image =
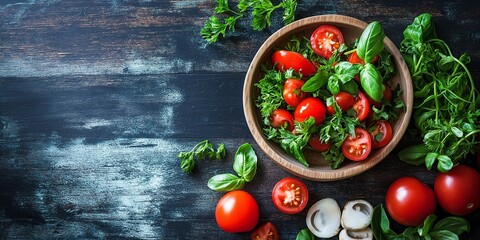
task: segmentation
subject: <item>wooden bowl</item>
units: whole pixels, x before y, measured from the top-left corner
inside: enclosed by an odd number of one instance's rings
[[[259,110],[254,104],[259,94],[259,90],[255,85],[262,77],[261,65],[269,61],[276,48],[283,46],[296,33],[305,33],[307,37],[319,26],[325,24],[333,25],[340,29],[343,34],[346,44],[350,44],[359,37],[368,24],[355,18],[339,15],[320,15],[296,21],[282,28],[269,37],[260,48],[254,57],[249,67],[244,83],[243,102],[244,112],[248,127],[260,148],[276,163],[293,174],[306,179],[320,181],[331,181],[343,179],[359,174],[373,167],[386,157],[394,148],[402,137],[408,125],[412,113],[413,97],[413,91],[410,73],[399,51],[393,43],[386,36],[384,40],[385,48],[392,54],[396,69],[396,74],[390,82],[393,89],[399,84],[403,93],[401,97],[406,106],[405,112],[402,112],[392,126],[394,132],[392,141],[385,147],[372,151],[366,160],[359,162],[355,162],[345,159],[339,169],[333,170],[318,152],[305,150],[305,154],[311,167],[306,167],[297,161],[294,157],[287,154],[277,143],[267,140],[262,130],[262,119]]]

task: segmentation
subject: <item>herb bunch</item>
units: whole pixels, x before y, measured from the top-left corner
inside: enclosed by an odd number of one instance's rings
[[[235,27],[238,20],[244,18],[248,17],[248,13],[251,13],[252,19],[250,26],[255,30],[260,31],[271,26],[271,14],[277,9],[283,9],[283,20],[284,24],[292,23],[295,19],[295,13],[297,5],[297,0],[284,0],[275,6],[270,0],[239,0],[236,6],[236,11],[231,7],[228,0],[216,0],[217,5],[214,10],[214,14],[208,18],[200,32],[201,36],[209,43],[217,42],[220,37],[225,37],[227,33],[235,31]]]
[[[480,115],[480,98],[473,79],[466,65],[470,62],[470,57],[465,53],[458,58],[453,55],[448,45],[437,36],[432,19],[430,14],[425,13],[416,17],[412,24],[406,27],[400,50],[409,68],[412,78],[414,89],[414,111],[413,115],[416,127],[420,130],[424,144],[412,146],[399,152],[399,158],[403,161],[417,165],[425,164],[429,171],[437,162],[437,169],[442,172],[448,171],[457,163],[473,152],[474,148],[477,144],[476,136],[480,131],[479,119]]]
[[[176,156],[181,159],[181,168],[183,172],[191,174],[195,168],[196,164],[196,161],[204,159],[208,157],[209,159],[214,160],[220,160],[225,158],[226,154],[225,147],[223,143],[219,145],[217,149],[215,150],[212,144],[207,139],[196,144],[190,151],[186,152],[181,152]]]

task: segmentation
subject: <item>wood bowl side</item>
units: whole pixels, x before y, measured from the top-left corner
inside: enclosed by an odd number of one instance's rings
[[[295,33],[304,33],[308,35],[319,26],[323,24],[329,24],[335,26],[341,30],[344,35],[345,43],[350,44],[360,36],[367,23],[351,17],[339,15],[321,15],[298,20],[282,28],[269,37],[259,49],[253,59],[248,69],[245,79],[243,93],[243,104],[246,121],[252,135],[259,146],[265,153],[270,158],[282,167],[293,174],[306,179],[318,181],[331,181],[344,179],[362,173],[376,165],[382,160],[393,150],[400,140],[405,132],[409,122],[412,113],[413,99],[413,89],[410,74],[408,68],[396,46],[386,37],[384,41],[385,47],[392,55],[396,69],[396,73],[391,82],[392,87],[399,85],[403,92],[402,99],[405,103],[406,107],[405,112],[402,112],[392,126],[394,134],[392,141],[383,148],[373,151],[366,160],[359,162],[354,162],[346,159],[339,169],[333,170],[330,167],[319,153],[312,151],[306,151],[307,159],[311,165],[308,169],[300,163],[293,157],[287,154],[278,144],[266,139],[262,131],[260,111],[254,104],[260,91],[253,85],[260,80],[262,76],[260,66],[269,60],[276,47],[284,45],[291,37]]]

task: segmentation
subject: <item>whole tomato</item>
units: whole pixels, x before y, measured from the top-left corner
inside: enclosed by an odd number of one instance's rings
[[[436,202],[435,195],[432,189],[416,178],[412,177],[402,177],[393,182],[388,189],[386,195],[386,208],[391,217],[397,222],[406,226],[418,226],[431,214],[433,214],[436,208]]]
[[[301,87],[306,83],[302,80],[290,78],[291,79],[287,79],[284,85],[283,92],[283,97],[285,101],[288,105],[292,107],[296,107],[302,100],[306,98],[307,94],[301,90]]]
[[[462,216],[470,214],[480,207],[480,174],[474,169],[468,166],[460,164],[451,169],[449,172],[438,174],[435,180],[434,187],[434,191],[439,204],[446,211],[451,214]]]
[[[295,126],[294,127],[294,122],[293,117],[291,113],[284,109],[277,109],[272,112],[272,113],[270,117],[270,125],[275,128],[280,128],[284,126],[286,123],[286,129],[290,131],[293,131]]]
[[[354,102],[354,98],[351,94],[344,92],[340,92],[334,96],[334,98],[336,102],[339,106],[342,111],[343,112],[344,112],[353,106]],[[333,115],[335,112],[333,105],[329,105],[327,108],[327,112],[331,115]]]
[[[216,207],[215,216],[217,223],[220,228],[226,232],[234,233],[243,232],[248,232],[254,229],[257,224],[259,220],[259,207],[255,199],[248,192],[241,190],[235,190],[225,194],[219,201]]]
[[[294,120],[299,122],[303,122],[309,118],[314,117],[316,124],[319,125],[324,121],[326,113],[326,109],[325,106],[321,100],[315,97],[308,97],[299,103],[294,112]]]

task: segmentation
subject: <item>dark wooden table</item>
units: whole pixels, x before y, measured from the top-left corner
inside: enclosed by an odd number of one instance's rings
[[[244,141],[253,144],[259,158],[258,172],[254,180],[244,187],[258,200],[261,211],[260,224],[270,220],[277,226],[283,239],[294,239],[299,230],[306,228],[305,219],[307,210],[295,215],[282,214],[271,204],[271,190],[278,179],[291,175],[269,160],[254,142],[244,120],[241,97],[244,78],[249,63],[264,40],[283,25],[275,14],[272,27],[266,31],[258,32],[250,29],[248,20],[240,22],[235,33],[217,43],[208,46],[198,33],[215,6],[214,0],[140,1],[100,0],[96,1],[56,0],[7,1],[0,2],[0,239],[248,239],[248,234],[228,234],[218,229],[214,216],[215,206],[222,194],[211,191],[205,183],[215,174],[231,171],[233,154]],[[404,29],[419,13],[428,12],[433,14],[438,33],[452,48],[456,54],[466,51],[473,57],[470,67],[476,80],[480,79],[480,7],[476,1],[300,1],[297,11],[297,19],[315,15],[336,13],[355,17],[367,22],[379,20],[388,35],[398,47]],[[390,183],[401,176],[416,176],[432,187],[436,172],[401,163],[396,156],[398,150],[412,143],[413,137],[407,134],[398,148],[376,167],[356,177],[336,182],[321,182],[305,181],[311,194],[307,208],[322,198],[329,197],[336,199],[342,207],[348,200],[363,198],[375,205],[383,203],[386,190]],[[205,138],[216,144],[225,143],[229,155],[224,161],[200,161],[193,175],[183,174],[176,156]],[[478,211],[468,217],[472,226],[472,232],[461,237],[467,239],[480,239],[480,215]]]

